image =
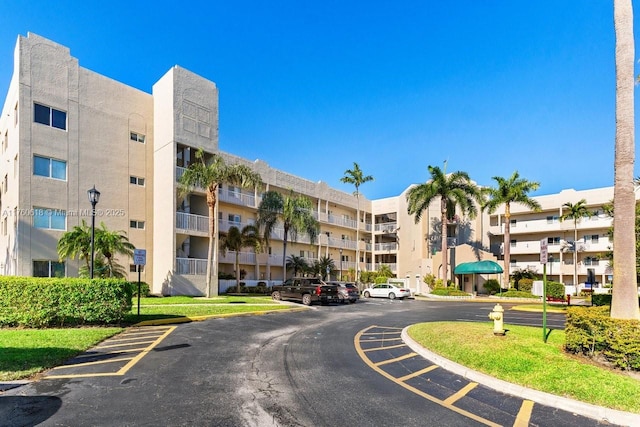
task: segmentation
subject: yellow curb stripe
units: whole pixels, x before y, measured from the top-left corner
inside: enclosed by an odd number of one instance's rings
[[[131,360],[133,358],[131,357],[123,357],[125,358],[120,358],[97,361],[89,362],[84,362],[73,364],[64,365],[52,368],[55,370],[76,367],[80,367],[92,365],[98,365],[107,363],[111,363]]]
[[[533,407],[535,402],[528,400],[523,400],[522,404],[519,412],[514,423],[514,427],[528,427],[529,423],[532,412]]]
[[[417,355],[418,354],[413,352],[393,359],[390,359],[376,363],[374,364],[377,366],[381,366],[392,363],[400,361],[417,356]]]
[[[364,349],[365,352],[376,351],[385,350],[389,349],[405,347],[407,345],[405,344],[396,344],[398,345],[387,346],[371,348]]]
[[[372,326],[357,333],[354,337],[354,345],[358,354],[365,363],[371,368],[387,379],[412,392],[432,402],[440,405],[452,411],[485,425],[493,427],[501,427],[501,425],[491,421],[452,405],[446,404],[441,400],[401,381],[377,366],[369,359],[359,344],[361,336],[375,326]]]
[[[128,353],[142,351],[147,348],[146,347],[142,347],[140,348],[126,349],[116,350],[118,351],[104,352],[99,352],[87,354],[82,354],[77,356],[72,359],[77,359],[88,358],[106,355]]]
[[[427,373],[438,368],[438,366],[436,365],[431,365],[431,366],[404,376],[399,378],[398,379],[398,380],[403,382],[415,377],[416,377],[425,373]]]
[[[464,387],[460,390],[448,398],[444,400],[444,403],[448,404],[452,404],[451,405],[464,396],[478,385],[478,384],[479,383],[471,382]]]

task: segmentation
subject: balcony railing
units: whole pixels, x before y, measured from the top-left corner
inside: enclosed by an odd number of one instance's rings
[[[381,223],[375,224],[374,231],[376,232],[389,233],[393,233],[397,232],[398,227],[396,222],[389,222],[385,223]]]
[[[377,252],[392,251],[396,251],[398,246],[397,243],[378,243],[380,244],[375,244],[375,251]]]
[[[199,215],[181,212],[176,212],[176,228],[189,231],[194,231],[208,233],[208,217],[206,216]]]
[[[176,274],[189,275],[206,275],[207,269],[207,259],[185,258],[176,258],[175,271]]]

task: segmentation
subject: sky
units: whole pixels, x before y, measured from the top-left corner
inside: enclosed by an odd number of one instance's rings
[[[32,32],[68,47],[81,66],[151,94],[152,85],[176,64],[216,83],[219,90],[219,149],[252,160],[261,159],[272,167],[352,194],[354,187],[339,181],[356,162],[364,173],[375,178],[359,187],[368,200],[398,196],[411,185],[429,180],[428,165],[465,172],[479,185],[494,185],[493,176],[508,177],[517,170],[522,178],[541,183],[534,195],[552,194],[568,188],[579,190],[612,186],[615,136],[615,45],[612,1],[558,0],[358,1],[346,0],[188,1],[161,8],[162,2],[112,1],[0,1],[0,92],[6,94],[13,69],[13,54],[17,37]],[[634,16],[636,33],[640,27],[638,16]]]

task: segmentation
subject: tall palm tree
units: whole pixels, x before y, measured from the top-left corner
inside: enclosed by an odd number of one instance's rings
[[[482,192],[470,179],[466,172],[459,171],[447,174],[436,166],[428,166],[428,170],[431,175],[431,179],[425,183],[411,187],[407,193],[408,214],[414,215],[416,224],[420,221],[422,214],[434,199],[440,198],[441,227],[442,241],[442,256],[443,278],[446,284],[448,277],[448,259],[447,224],[455,213],[457,206],[465,214],[474,219],[478,212],[477,206],[482,204]]]
[[[529,197],[528,193],[539,189],[539,183],[529,181],[520,177],[518,172],[515,170],[509,178],[505,178],[496,176],[492,178],[496,182],[497,186],[485,190],[488,199],[482,207],[490,213],[494,213],[498,207],[504,204],[505,208],[504,219],[505,217],[505,227],[503,244],[504,248],[504,277],[508,286],[510,275],[509,269],[510,265],[510,229],[511,203],[519,203],[534,211],[540,211],[541,207],[537,201]]]
[[[573,283],[576,287],[578,283],[577,266],[577,254],[578,250],[577,237],[577,227],[582,218],[589,217],[594,214],[587,208],[585,199],[582,199],[574,204],[570,202],[567,202],[562,205],[562,209],[563,213],[559,219],[562,221],[569,219],[573,220],[574,226],[574,235],[573,254],[574,272]]]
[[[122,267],[114,263],[114,257],[117,255],[123,255],[129,258],[133,255],[135,247],[129,240],[124,231],[114,231],[108,230],[104,222],[101,222],[100,227],[95,230],[95,235],[94,244],[97,252],[101,253],[104,257],[106,261],[107,273],[107,277],[114,277],[122,274]]]
[[[260,174],[254,171],[248,166],[240,164],[227,164],[221,156],[217,154],[208,155],[200,148],[195,155],[195,160],[185,171],[179,180],[180,194],[185,195],[197,188],[203,188],[206,192],[206,202],[208,207],[209,223],[209,238],[206,279],[206,296],[210,297],[212,276],[216,286],[215,294],[217,295],[217,272],[218,268],[217,257],[217,246],[214,244],[217,236],[215,234],[216,207],[218,194],[218,189],[221,184],[229,184],[245,188],[252,188],[261,187],[263,183]]]
[[[307,234],[312,245],[319,234],[319,224],[312,214],[312,203],[307,197],[300,195],[294,195],[292,190],[289,195],[284,196],[276,191],[267,191],[264,195],[258,207],[258,216],[256,224],[264,230],[264,239],[267,245],[270,239],[272,233],[278,223],[282,222],[284,232],[283,237],[283,280],[286,280],[286,257],[287,243],[290,237],[295,242],[299,233]]]
[[[615,53],[616,75],[616,124],[614,174],[614,260],[613,271],[614,283],[612,293],[611,317],[622,319],[640,319],[640,311],[637,301],[636,252],[634,231],[635,223],[634,163],[635,159],[634,124],[634,72],[635,54],[633,28],[633,12],[631,0],[614,0],[614,22],[616,46]]]
[[[299,272],[303,272],[309,268],[307,261],[301,256],[292,255],[287,258],[286,264],[287,270],[294,270],[294,277],[297,277]]]
[[[356,196],[357,202],[356,238],[356,280],[360,280],[357,276],[359,272],[360,259],[359,248],[359,239],[360,217],[359,198],[360,194],[359,189],[360,185],[367,182],[373,181],[373,176],[369,175],[365,176],[359,166],[355,161],[353,164],[354,165],[353,169],[349,169],[344,172],[345,175],[340,179],[341,182],[354,185],[355,189],[354,195]]]
[[[79,226],[75,226],[69,231],[63,234],[57,244],[57,250],[60,261],[62,261],[67,258],[74,259],[84,259],[86,266],[88,272],[90,268],[91,229],[86,223],[84,218]]]
[[[243,248],[248,247],[253,248],[257,251],[260,249],[262,240],[259,233],[259,229],[254,225],[250,224],[243,227],[241,230],[232,225],[226,233],[221,233],[220,250],[221,248],[223,256],[226,255],[227,251],[235,251],[235,271],[237,292],[240,293],[240,279],[239,254]]]
[[[332,258],[325,256],[321,256],[317,262],[317,267],[319,275],[324,278],[326,274],[326,280],[331,280],[331,274],[335,273],[336,269],[334,260]]]

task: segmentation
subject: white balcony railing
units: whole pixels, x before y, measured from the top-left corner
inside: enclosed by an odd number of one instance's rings
[[[206,216],[199,215],[181,212],[176,212],[176,228],[189,231],[194,231],[208,233],[208,217]]]
[[[207,259],[185,258],[176,258],[175,271],[176,274],[187,275],[206,275],[207,269]]]
[[[383,243],[375,244],[375,251],[378,252],[382,252],[397,251],[398,246],[397,243],[393,242],[391,243]]]
[[[393,233],[397,232],[398,227],[396,222],[386,222],[388,223],[383,223],[375,224],[374,231],[376,232],[389,233]]]

